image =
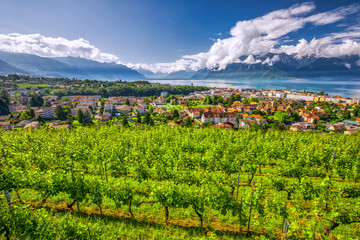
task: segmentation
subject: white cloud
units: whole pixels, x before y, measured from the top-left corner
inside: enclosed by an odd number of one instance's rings
[[[239,21],[230,31],[231,37],[223,39],[217,39],[208,52],[204,52],[197,54],[184,56],[179,60],[172,63],[164,63],[147,65],[145,64],[129,65],[137,68],[141,67],[154,72],[170,73],[176,70],[197,70],[205,68],[214,69],[223,69],[230,63],[238,62],[240,56],[249,56],[245,61],[252,64],[261,60],[255,60],[254,55],[259,55],[269,53],[279,53],[284,52],[290,54],[296,54],[300,57],[302,56],[315,54],[326,57],[347,55],[352,54],[360,54],[358,50],[359,46],[359,42],[354,38],[360,37],[358,29],[350,29],[346,32],[333,34],[324,38],[314,39],[309,42],[302,38],[297,45],[283,45],[290,40],[287,35],[298,30],[304,28],[308,23],[316,26],[334,23],[345,18],[350,14],[357,13],[360,9],[360,5],[356,4],[351,5],[326,12],[309,15],[315,9],[315,5],[309,1],[305,3],[295,5],[287,9],[283,9],[271,12],[261,17],[249,20]],[[274,59],[266,59],[264,64],[273,64],[277,61],[278,56]]]
[[[271,66],[275,63],[279,61],[280,61],[280,57],[278,55],[274,55],[271,59],[269,57],[261,63],[264,65],[266,64],[270,66]]]
[[[241,62],[243,63],[250,64],[254,64],[261,63],[261,60],[258,59],[256,60],[253,55],[249,55],[246,59]]]
[[[228,64],[240,62],[239,57],[248,56],[241,62],[252,64],[259,63],[271,65],[280,59],[277,55],[262,62],[254,56],[270,53],[277,54],[281,53],[294,54],[300,57],[311,55],[326,57],[333,57],[356,54],[360,55],[360,18],[358,24],[354,24],[343,31],[329,34],[324,37],[310,40],[300,39],[294,46],[289,43],[294,41],[288,35],[304,28],[308,25],[316,26],[335,23],[345,18],[349,15],[360,11],[360,4],[355,4],[325,12],[312,14],[315,9],[314,3],[308,2],[301,4],[297,4],[287,9],[277,10],[257,18],[237,22],[230,32],[230,37],[222,39],[213,39],[214,43],[208,51],[192,55],[186,55],[174,62],[149,64],[127,64],[127,66],[136,69],[142,68],[154,72],[170,73],[177,71],[194,71],[205,68],[212,69],[224,69]],[[45,37],[39,34],[0,34],[0,51],[34,54],[45,57],[62,57],[71,56],[84,58],[102,62],[112,62],[121,63],[118,57],[108,53],[104,53],[84,39],[69,40],[62,38]]]
[[[74,40],[69,40],[61,37],[57,38],[49,37],[45,37],[39,34],[22,34],[15,33],[11,34],[0,34],[0,51],[10,52],[15,53],[22,53],[33,54],[44,57],[68,57],[66,56],[79,57],[84,58],[101,62],[113,62],[120,63],[119,58],[111,54],[101,52],[100,50],[92,45],[86,40],[82,38]]]

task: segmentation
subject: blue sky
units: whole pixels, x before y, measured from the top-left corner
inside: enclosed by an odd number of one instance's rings
[[[65,0],[59,1],[39,0],[35,1],[21,0],[3,0],[1,4],[2,14],[0,14],[0,34],[6,35],[12,33],[25,34],[38,34],[42,36],[54,38],[63,38],[71,41],[81,38],[87,40],[91,46],[95,46],[101,52],[115,55],[123,63],[142,63],[146,64],[167,63],[172,63],[186,55],[193,55],[208,52],[216,40],[230,38],[230,32],[237,22],[255,19],[277,10],[289,8],[306,1],[282,0],[274,1],[264,0],[260,1],[222,0],[106,0]],[[348,32],[350,27],[359,25],[360,19],[359,10],[349,13],[345,13],[341,19],[324,24],[312,21],[297,29],[292,30],[282,37],[281,45],[297,44],[298,40],[303,39],[310,41],[314,38],[323,38],[332,33]],[[351,0],[331,1],[320,1],[307,2],[315,8],[306,14],[311,15],[331,11],[340,7],[346,7],[353,8],[358,1]]]

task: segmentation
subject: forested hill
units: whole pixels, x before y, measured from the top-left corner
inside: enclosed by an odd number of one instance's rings
[[[0,89],[12,89],[9,91],[15,91],[24,90],[23,86],[30,91],[22,93],[27,96],[38,95],[42,96],[49,95],[63,96],[68,95],[101,95],[102,97],[121,96],[136,96],[140,97],[147,96],[160,96],[160,92],[167,92],[170,94],[181,94],[186,95],[195,91],[202,91],[208,89],[207,87],[195,86],[177,86],[166,84],[151,83],[145,80],[142,80],[130,82],[118,80],[117,81],[82,80],[63,78],[54,78],[34,77],[15,75],[11,75],[7,76],[0,76],[1,83],[0,84]],[[30,90],[35,86],[37,90]]]

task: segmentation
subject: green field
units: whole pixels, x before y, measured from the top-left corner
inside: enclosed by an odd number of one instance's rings
[[[181,105],[165,104],[160,104],[162,105],[157,105],[157,107],[167,107],[168,110],[174,109],[178,109],[178,110],[182,109]],[[193,108],[198,107],[200,108],[213,107],[213,105],[199,104],[198,105],[190,106]]]
[[[36,129],[32,130],[2,131],[0,146],[2,150],[0,161],[0,239],[244,239],[358,239],[360,235],[360,153],[359,135],[307,133],[232,131],[208,128],[201,129],[189,128],[172,128],[167,126],[126,128],[111,126],[94,126],[59,130]],[[10,206],[5,198],[4,191],[10,191]],[[283,234],[284,223],[289,223],[288,233]]]
[[[15,84],[20,88],[25,88],[38,87],[42,88],[43,87],[50,87],[53,85],[45,84],[36,84],[22,83],[18,83],[20,84]]]
[[[215,105],[213,105],[199,104],[195,106],[192,107],[197,107],[204,108],[208,107],[212,107]]]
[[[169,110],[176,109],[180,110],[181,109],[181,105],[177,105],[167,104],[160,104],[162,105],[157,105],[157,107],[165,107]]]

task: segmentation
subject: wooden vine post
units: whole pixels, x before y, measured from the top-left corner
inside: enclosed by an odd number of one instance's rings
[[[283,235],[283,239],[287,239],[287,235],[289,227],[289,223],[287,222],[285,222],[284,226]]]
[[[255,178],[253,181],[252,188],[253,188],[252,190],[250,202],[249,218],[248,219],[247,235],[248,236],[250,236],[250,225],[251,217],[253,202],[253,198],[254,190]]]
[[[238,199],[239,189],[239,185],[240,175],[241,165],[241,161],[239,160],[238,174],[237,187],[237,194],[236,199]]]

